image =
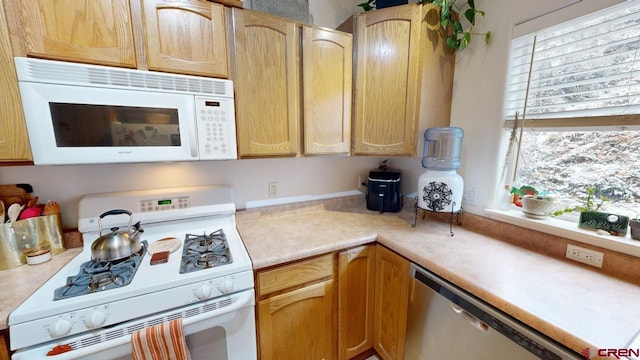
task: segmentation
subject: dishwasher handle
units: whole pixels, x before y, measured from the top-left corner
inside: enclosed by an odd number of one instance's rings
[[[480,320],[465,310],[461,307],[453,303],[450,304],[452,311],[460,316],[463,316],[467,322],[475,328],[481,331],[485,332],[489,331],[490,327],[485,323]]]

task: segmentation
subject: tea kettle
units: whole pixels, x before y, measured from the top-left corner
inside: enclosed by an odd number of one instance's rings
[[[98,262],[104,262],[117,260],[129,257],[141,250],[141,245],[139,238],[143,231],[139,221],[133,225],[133,232],[131,223],[132,219],[132,214],[129,210],[115,209],[106,212],[100,215],[98,220],[99,226],[99,237],[91,245],[92,260]],[[102,219],[107,216],[112,215],[118,215],[125,214],[129,215],[129,221],[127,231],[119,231],[118,227],[111,228],[109,234],[102,235]]]

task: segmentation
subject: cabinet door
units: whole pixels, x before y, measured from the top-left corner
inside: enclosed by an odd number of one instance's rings
[[[354,107],[354,153],[364,155],[393,155],[414,156],[418,139],[417,128],[419,111],[421,58],[420,53],[421,31],[421,23],[420,19],[421,7],[414,4],[381,9],[363,13],[356,17],[356,77]]]
[[[303,29],[303,70],[304,144],[305,154],[330,154],[349,153],[351,137],[351,99],[352,77],[352,35],[346,33],[313,27],[305,25]]]
[[[298,156],[300,149],[300,129],[299,30],[294,22],[281,18],[262,13],[234,8],[232,12],[233,20],[233,55],[235,68],[233,72],[234,84],[236,92],[236,121],[238,141],[238,154],[241,158],[265,156]]]
[[[0,162],[27,161],[32,160],[26,126],[22,108],[12,51],[8,33],[7,20],[2,3],[0,3],[0,76],[3,80],[0,83],[0,130]]]
[[[334,289],[334,283],[332,279],[261,300],[258,304],[258,323],[260,358],[264,360],[298,359],[319,360],[330,360],[335,358]]]
[[[407,260],[378,244],[376,251],[376,262],[374,330],[374,347],[377,353],[385,360],[399,360],[404,359],[404,348],[406,329],[406,320],[408,304],[409,278],[409,271],[410,265]]]
[[[6,330],[0,330],[0,360],[8,360],[10,359],[9,348],[9,340],[8,335],[9,337],[9,333],[8,329],[4,329]]]
[[[136,66],[133,34],[131,20],[131,13],[128,0],[100,0],[90,1],[68,0],[32,0],[19,2],[20,16],[24,32],[25,50],[29,56],[44,58],[115,66],[132,67]]]
[[[224,6],[209,2],[189,0],[143,0],[144,8],[144,23],[146,42],[148,69],[153,70],[224,78],[228,77],[226,34],[226,26],[224,20]]]
[[[338,360],[350,359],[373,347],[373,317],[375,262],[375,245],[368,245],[340,252],[338,261]]]

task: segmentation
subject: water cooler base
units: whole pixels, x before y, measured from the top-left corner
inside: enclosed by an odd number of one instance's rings
[[[415,200],[414,210],[415,214],[414,223],[410,225],[415,228],[417,225],[418,218],[425,220],[427,214],[430,214],[434,217],[438,215],[444,215],[446,214],[449,218],[450,232],[450,236],[454,236],[453,228],[453,224],[460,225],[462,224],[461,219],[461,215],[463,214],[463,210],[461,206],[457,211],[451,211],[447,213],[429,210],[423,209],[418,206],[418,197],[416,197]],[[441,218],[444,216],[438,216]]]

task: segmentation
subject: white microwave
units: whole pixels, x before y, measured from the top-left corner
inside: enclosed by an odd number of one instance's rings
[[[15,62],[30,144],[35,164],[84,164],[237,159],[235,115],[232,81],[227,80],[45,60],[16,57]]]

